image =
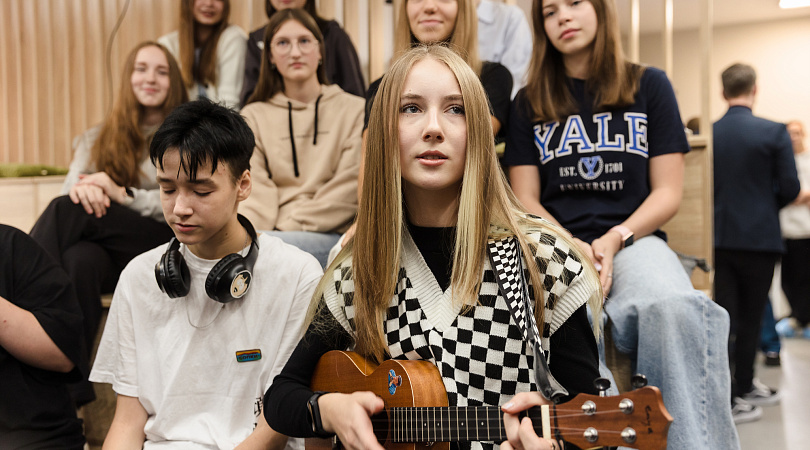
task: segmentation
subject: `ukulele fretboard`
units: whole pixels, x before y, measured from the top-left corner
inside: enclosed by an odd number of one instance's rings
[[[494,407],[478,406],[480,407],[402,407],[389,409],[393,442],[443,442],[466,441],[488,441],[503,442],[506,438],[503,422],[503,414],[500,408]],[[539,410],[533,413],[538,414]]]

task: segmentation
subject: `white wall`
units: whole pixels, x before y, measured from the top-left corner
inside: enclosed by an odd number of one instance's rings
[[[711,101],[710,117],[714,121],[724,114],[726,105],[722,98],[720,75],[725,68],[736,62],[751,64],[758,72],[758,95],[754,110],[756,115],[784,122],[795,118],[810,126],[810,16],[796,19],[721,27],[715,27],[713,36],[710,89]],[[700,42],[697,30],[674,33],[674,68],[671,77],[678,99],[683,120],[700,114],[700,63],[699,54]],[[657,35],[643,35],[641,41],[640,61],[659,67],[663,65],[661,37]]]

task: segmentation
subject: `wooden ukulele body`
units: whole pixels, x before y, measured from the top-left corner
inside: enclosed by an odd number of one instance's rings
[[[425,443],[404,443],[394,442],[390,435],[387,419],[389,408],[402,407],[431,406],[448,406],[446,392],[438,369],[429,361],[387,360],[380,365],[375,365],[355,352],[329,352],[319,361],[312,378],[312,386],[314,390],[330,392],[350,393],[360,391],[371,391],[383,399],[385,404],[385,411],[372,419],[378,439],[385,448],[391,450],[413,450],[426,447]],[[332,439],[306,439],[306,450],[332,450],[335,446]],[[449,450],[450,442],[435,442],[430,450]],[[391,389],[391,373],[400,380],[398,386],[395,378]]]

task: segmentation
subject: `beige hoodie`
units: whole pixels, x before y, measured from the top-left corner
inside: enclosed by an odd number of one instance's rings
[[[249,218],[257,230],[332,232],[342,233],[349,227],[357,211],[357,182],[361,150],[361,137],[365,104],[362,98],[346,93],[336,85],[322,86],[320,99],[309,103],[298,102],[279,93],[266,102],[256,102],[245,106],[241,112],[255,135],[256,145],[251,161],[251,168],[253,188],[250,197],[240,204],[238,211]],[[292,133],[295,141],[289,140]]]

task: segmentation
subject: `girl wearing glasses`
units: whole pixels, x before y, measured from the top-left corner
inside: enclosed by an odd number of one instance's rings
[[[230,0],[181,0],[180,5],[180,20],[179,29],[159,38],[158,42],[167,47],[179,63],[185,85],[191,100],[204,97],[232,108],[237,108],[242,87],[247,35],[238,25],[229,25]]]
[[[346,92],[360,96],[365,96],[365,84],[356,50],[348,35],[340,26],[337,21],[324,19],[317,14],[315,0],[266,0],[265,5],[266,14],[269,20],[277,12],[285,9],[300,8],[305,10],[312,16],[322,33],[323,37],[324,52],[326,56],[324,64],[326,75],[329,82],[339,85]],[[265,49],[263,40],[267,26],[265,25],[251,32],[248,40],[242,93],[240,97],[243,107],[247,102],[256,86],[258,80],[262,58]]]
[[[255,135],[256,147],[250,163],[254,181],[252,196],[240,205],[240,212],[249,218],[257,229],[264,230],[316,256],[324,266],[328,252],[352,221],[357,208],[357,179],[362,129],[363,99],[345,92],[338,85],[328,85],[323,64],[324,56],[323,37],[314,19],[303,9],[285,9],[274,14],[269,23],[264,39],[265,57],[262,61],[258,84],[242,113]]]

